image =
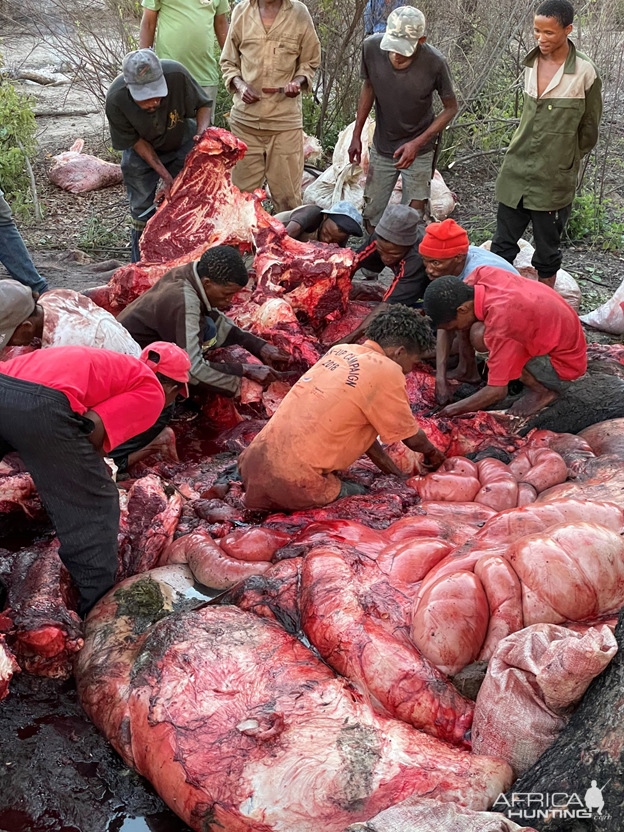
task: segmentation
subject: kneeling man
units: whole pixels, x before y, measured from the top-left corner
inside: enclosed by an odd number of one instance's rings
[[[446,406],[439,415],[454,416],[485,409],[506,397],[509,381],[519,378],[529,390],[508,411],[514,415],[529,416],[551,403],[575,380],[585,373],[587,366],[586,341],[578,315],[560,295],[546,285],[491,266],[477,267],[463,282],[459,277],[447,275],[434,280],[425,291],[424,306],[433,326],[443,330],[468,330],[473,347],[478,351],[488,352],[488,385],[462,401]]]
[[[396,305],[378,314],[369,325],[364,345],[334,346],[291,389],[270,421],[239,458],[239,467],[245,486],[247,508],[301,510],[324,506],[340,497],[361,493],[357,485],[341,480],[339,473],[344,471],[364,453],[385,473],[401,474],[380,446],[377,437],[389,444],[403,440],[409,448],[425,455],[432,467],[438,467],[444,460],[444,454],[431,444],[413,417],[406,392],[405,377],[433,343],[432,332],[421,314],[402,305]]]

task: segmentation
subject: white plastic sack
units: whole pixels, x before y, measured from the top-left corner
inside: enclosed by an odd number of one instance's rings
[[[306,188],[303,197],[304,204],[314,204],[323,209],[329,209],[336,203],[343,200],[352,204],[360,211],[362,210],[364,189],[359,182],[362,171],[362,167],[348,163],[341,167],[333,165],[326,170],[313,182]]]
[[[587,325],[595,329],[600,330],[615,335],[619,335],[624,334],[624,280],[610,299],[596,309],[582,316],[580,320]]]
[[[568,303],[574,310],[578,312],[580,306],[581,294],[581,290],[577,282],[567,271],[560,269],[557,273],[555,284],[555,289]],[[521,239],[517,242],[521,250],[515,259],[513,264],[520,274],[530,279],[538,280],[538,274],[531,262],[535,250],[525,239]],[[492,241],[488,240],[480,247],[490,250]]]
[[[316,137],[307,135],[304,131],[304,161],[311,165],[315,165],[320,161],[323,151],[320,141]]]
[[[453,803],[441,802],[427,798],[411,797],[381,812],[370,821],[350,825],[345,832],[519,832],[524,829],[530,832],[529,828],[519,826],[499,813],[485,812],[476,812]]]
[[[608,626],[592,627],[582,634],[554,624],[534,624],[509,636],[500,642],[489,664],[486,676],[477,698],[472,729],[472,749],[474,753],[500,757],[508,762],[517,777],[528,770],[554,741],[566,724],[572,711],[593,679],[605,669],[617,651],[617,641]]]
[[[448,187],[439,171],[435,170],[434,175],[431,181],[430,202],[430,211],[432,216],[437,222],[441,222],[445,219],[449,217],[454,210],[457,200],[456,196]]]
[[[354,121],[341,131],[334,149],[332,160],[332,165],[341,168],[349,162],[348,150],[352,140],[355,123]],[[375,129],[375,121],[368,117],[364,125],[361,138],[362,146],[362,151],[360,164],[364,176],[368,173],[369,159],[369,150],[373,137]]]

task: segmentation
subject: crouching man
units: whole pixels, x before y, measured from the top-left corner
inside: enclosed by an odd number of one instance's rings
[[[153,344],[141,354],[141,358],[89,347],[62,347],[35,351],[0,364],[0,459],[13,449],[19,453],[32,477],[60,541],[59,554],[80,592],[79,613],[83,616],[113,585],[117,567],[117,538],[119,530],[119,499],[117,489],[102,458],[116,446],[153,425],[166,404],[171,403],[179,392],[185,392],[190,362],[184,352],[173,345],[164,345],[176,351],[161,361],[160,344]],[[11,330],[0,332],[0,344],[12,335]]]
[[[578,315],[560,295],[546,285],[491,266],[482,266],[477,268],[463,281],[457,276],[443,276],[433,281],[426,290],[424,299],[425,311],[436,328],[444,330],[468,330],[474,350],[488,353],[488,384],[472,396],[445,407],[439,414],[450,417],[485,409],[506,398],[509,381],[519,378],[529,390],[508,411],[514,415],[529,416],[551,403],[576,379],[585,373],[587,366],[586,341]]]
[[[170,340],[187,352],[191,360],[190,381],[192,385],[214,393],[236,398],[240,396],[242,377],[267,385],[276,378],[270,365],[288,360],[288,355],[269,343],[239,328],[220,311],[229,307],[235,294],[247,285],[248,275],[240,253],[230,246],[217,246],[206,250],[199,260],[175,267],[160,278],[155,285],[132,302],[118,315],[118,320],[143,348],[155,340]],[[210,362],[210,349],[237,343],[262,361],[265,365]]]
[[[384,473],[401,474],[380,446],[377,437],[387,444],[402,441],[410,448],[425,455],[432,467],[438,467],[444,459],[444,454],[432,445],[411,414],[404,378],[434,341],[428,324],[420,314],[399,304],[380,313],[369,325],[364,345],[335,346],[301,378],[289,392],[273,417],[239,458],[239,467],[245,486],[247,508],[301,510],[323,506],[341,497],[363,492],[361,486],[342,480],[338,475],[365,453]]]

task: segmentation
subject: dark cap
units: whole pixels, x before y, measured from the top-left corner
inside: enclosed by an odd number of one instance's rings
[[[375,229],[377,236],[397,245],[410,246],[415,244],[418,238],[418,228],[420,216],[416,210],[406,205],[388,205]]]
[[[162,98],[168,95],[168,89],[160,60],[154,51],[150,48],[144,48],[127,54],[123,59],[122,68],[124,80],[132,97],[136,101],[143,101],[155,98]]]

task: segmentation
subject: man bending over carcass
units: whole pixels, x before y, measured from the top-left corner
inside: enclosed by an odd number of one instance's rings
[[[109,350],[140,358],[141,348],[124,327],[108,312],[80,293],[67,289],[51,290],[35,301],[30,289],[12,280],[1,280],[0,285],[0,331],[7,332],[8,328],[15,327],[7,346],[28,346],[36,339],[41,340],[41,348],[72,346],[82,346]],[[172,403],[148,430],[111,451],[109,455],[115,462],[121,472],[137,461],[169,443],[170,439],[165,429],[173,413]]]
[[[122,74],[116,78],[108,89],[105,106],[113,148],[122,151],[121,167],[125,187],[127,191],[132,219],[132,261],[140,260],[139,240],[146,223],[156,208],[155,203],[161,195],[168,199],[173,181],[184,165],[185,158],[205,129],[210,127],[213,103],[182,64],[171,60],[160,61],[152,49],[147,48],[127,53],[122,62]],[[158,181],[162,179],[162,190],[157,194]]]
[[[84,295],[70,289],[56,289],[47,292],[36,300],[28,287],[11,280],[0,280],[0,327],[9,320],[16,327],[7,344],[0,344],[0,349],[6,346],[28,346],[35,339],[41,340],[41,348],[65,346],[86,346],[105,349],[139,357],[142,349],[122,325],[109,313]]]
[[[323,506],[340,497],[363,493],[362,487],[338,476],[364,453],[385,473],[402,475],[380,446],[377,437],[387,444],[402,441],[410,448],[425,455],[432,467],[438,467],[444,459],[443,453],[430,443],[411,413],[404,378],[433,343],[431,330],[421,314],[401,305],[380,312],[370,324],[366,333],[368,340],[362,345],[332,347],[291,389],[270,421],[240,456],[239,467],[245,486],[247,507],[251,509],[269,509],[303,510]]]
[[[185,393],[190,361],[184,351],[171,344],[153,344],[138,358],[106,350],[83,347],[62,347],[31,352],[0,364],[0,459],[13,449],[19,453],[32,477],[60,541],[59,555],[80,591],[79,612],[83,616],[113,584],[117,568],[117,538],[119,530],[119,494],[102,458],[114,447],[153,425],[166,404],[171,403],[179,392]],[[11,328],[0,332],[0,343],[12,335]]]
[[[303,242],[314,241],[346,247],[349,236],[362,237],[362,217],[355,207],[347,201],[341,201],[334,204],[331,209],[325,210],[314,204],[302,205],[291,211],[282,212],[275,215],[276,219],[283,223],[289,236]]]
[[[267,385],[277,378],[269,365],[288,360],[288,356],[275,346],[239,328],[219,310],[228,309],[235,294],[247,285],[248,274],[239,251],[229,246],[217,246],[206,250],[199,260],[175,267],[161,277],[155,285],[136,299],[119,314],[118,320],[142,347],[156,340],[169,340],[186,350],[191,360],[190,383],[229,397],[240,397],[242,377]],[[205,356],[212,348],[238,344],[262,361],[265,365],[210,362]]]
[[[430,223],[418,248],[429,280],[433,280],[446,275],[456,276],[465,281],[476,267],[487,265],[503,269],[514,274],[518,273],[512,264],[484,248],[470,245],[467,231],[450,218],[440,223]],[[452,400],[452,389],[446,378],[454,378],[464,382],[477,383],[481,380],[477,367],[474,350],[471,344],[468,331],[458,333],[459,366],[447,375],[447,363],[455,333],[438,329],[436,348],[438,372],[436,378],[436,398],[439,404],[444,405]]]
[[[491,266],[477,267],[463,282],[459,277],[447,275],[434,280],[425,291],[425,311],[436,328],[446,330],[468,330],[473,347],[478,351],[488,352],[488,385],[462,401],[447,406],[438,414],[449,417],[484,409],[505,398],[510,380],[520,378],[529,391],[511,407],[509,412],[519,416],[531,415],[552,402],[576,379],[585,373],[587,366],[586,342],[578,315],[559,294],[546,285]]]

